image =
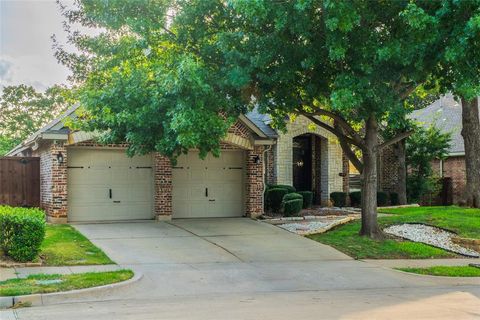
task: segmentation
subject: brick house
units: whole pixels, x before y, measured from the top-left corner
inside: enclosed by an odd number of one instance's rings
[[[451,141],[448,153],[448,157],[444,160],[435,160],[433,163],[433,168],[437,175],[443,178],[450,178],[452,187],[452,199],[453,203],[458,204],[463,201],[463,195],[465,191],[466,180],[465,163],[465,150],[463,137],[461,136],[462,122],[462,112],[461,105],[454,99],[453,95],[449,94],[442,97],[427,107],[423,109],[415,111],[411,114],[412,118],[427,126],[433,124],[444,132],[452,132]]]
[[[176,165],[172,166],[169,159],[156,153],[128,158],[125,153],[126,145],[101,145],[95,142],[95,134],[80,131],[72,132],[64,126],[65,117],[75,117],[76,105],[62,116],[48,124],[10,152],[9,156],[40,156],[41,176],[41,207],[46,210],[49,222],[126,220],[213,217],[260,216],[263,212],[263,196],[266,183],[294,185],[298,190],[313,190],[316,204],[326,204],[330,193],[336,191],[348,191],[348,163],[335,136],[322,128],[312,127],[306,118],[299,117],[293,122],[289,122],[287,133],[280,133],[271,128],[269,116],[254,111],[240,117],[229,130],[221,145],[222,152],[219,158],[208,155],[205,160],[200,160],[195,150],[179,157]]]

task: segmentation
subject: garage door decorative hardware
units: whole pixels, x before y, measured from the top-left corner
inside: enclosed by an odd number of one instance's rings
[[[205,188],[205,197],[208,197],[208,188]]]
[[[240,170],[244,168],[242,167],[229,167],[228,169],[232,170],[235,169],[240,169]]]
[[[109,198],[112,199],[112,189],[109,189]]]
[[[149,166],[141,167],[142,166],[137,166],[136,169],[150,169],[153,167]]]
[[[67,166],[67,169],[82,169],[85,167],[81,166]]]

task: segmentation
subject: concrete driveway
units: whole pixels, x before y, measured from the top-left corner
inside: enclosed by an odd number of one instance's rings
[[[144,222],[74,225],[79,230],[120,265],[144,273],[144,279],[130,287],[99,295],[89,295],[46,307],[20,309],[14,311],[16,319],[84,319],[90,317],[110,319],[277,319],[360,318],[422,318],[421,314],[433,318],[472,318],[480,315],[479,280],[425,277],[401,273],[350,258],[331,248],[268,224],[243,218],[216,219],[176,220],[169,222]]]

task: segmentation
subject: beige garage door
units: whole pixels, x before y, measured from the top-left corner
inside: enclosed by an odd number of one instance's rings
[[[68,150],[68,213],[69,221],[98,221],[144,219],[151,219],[153,215],[153,183],[152,160],[151,156],[138,156],[131,158],[126,155],[124,150],[112,150],[72,148]]]
[[[243,216],[244,212],[244,192],[243,181],[245,158],[243,151],[223,151],[220,157],[216,158],[209,154],[206,160],[199,159],[198,152],[190,152],[186,155],[179,157],[177,165],[173,167],[173,195],[173,218],[227,217],[234,217]]]

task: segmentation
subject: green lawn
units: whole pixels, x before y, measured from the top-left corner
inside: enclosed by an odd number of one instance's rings
[[[434,266],[436,267],[422,268],[395,268],[398,270],[419,274],[426,275],[442,276],[457,277],[480,277],[480,268],[468,266]]]
[[[109,264],[113,263],[104,252],[95,246],[85,237],[71,226],[69,225],[47,225],[46,230],[46,236],[42,244],[40,254],[43,259],[45,265],[55,266],[66,265],[88,265]]]
[[[120,271],[102,272],[98,272],[64,275],[47,275],[43,274],[31,275],[26,278],[18,279],[11,279],[4,281],[0,281],[0,296],[12,296],[42,293],[48,293],[86,288],[110,284],[127,280],[133,277],[133,272],[130,270],[118,270]]]
[[[380,241],[373,240],[366,237],[362,237],[358,235],[360,228],[360,221],[353,222],[336,228],[326,233],[311,235],[308,238],[330,245],[352,257],[359,259],[416,259],[439,258],[447,258],[458,257],[458,255],[436,248],[424,244],[394,239],[388,239]],[[395,213],[390,216],[380,217],[379,222],[382,228],[392,224],[408,222],[416,222],[439,226],[457,232],[460,236],[475,238],[480,238],[480,209],[467,209],[456,207],[420,207],[416,208],[382,209],[382,212]]]
[[[418,207],[408,208],[386,209],[379,209],[380,212],[385,213],[390,213],[395,214],[395,216],[382,218],[382,223],[390,223],[391,220],[395,223],[408,222],[420,222],[444,228],[455,232],[463,237],[480,239],[480,209],[471,209],[451,206],[449,207]]]

